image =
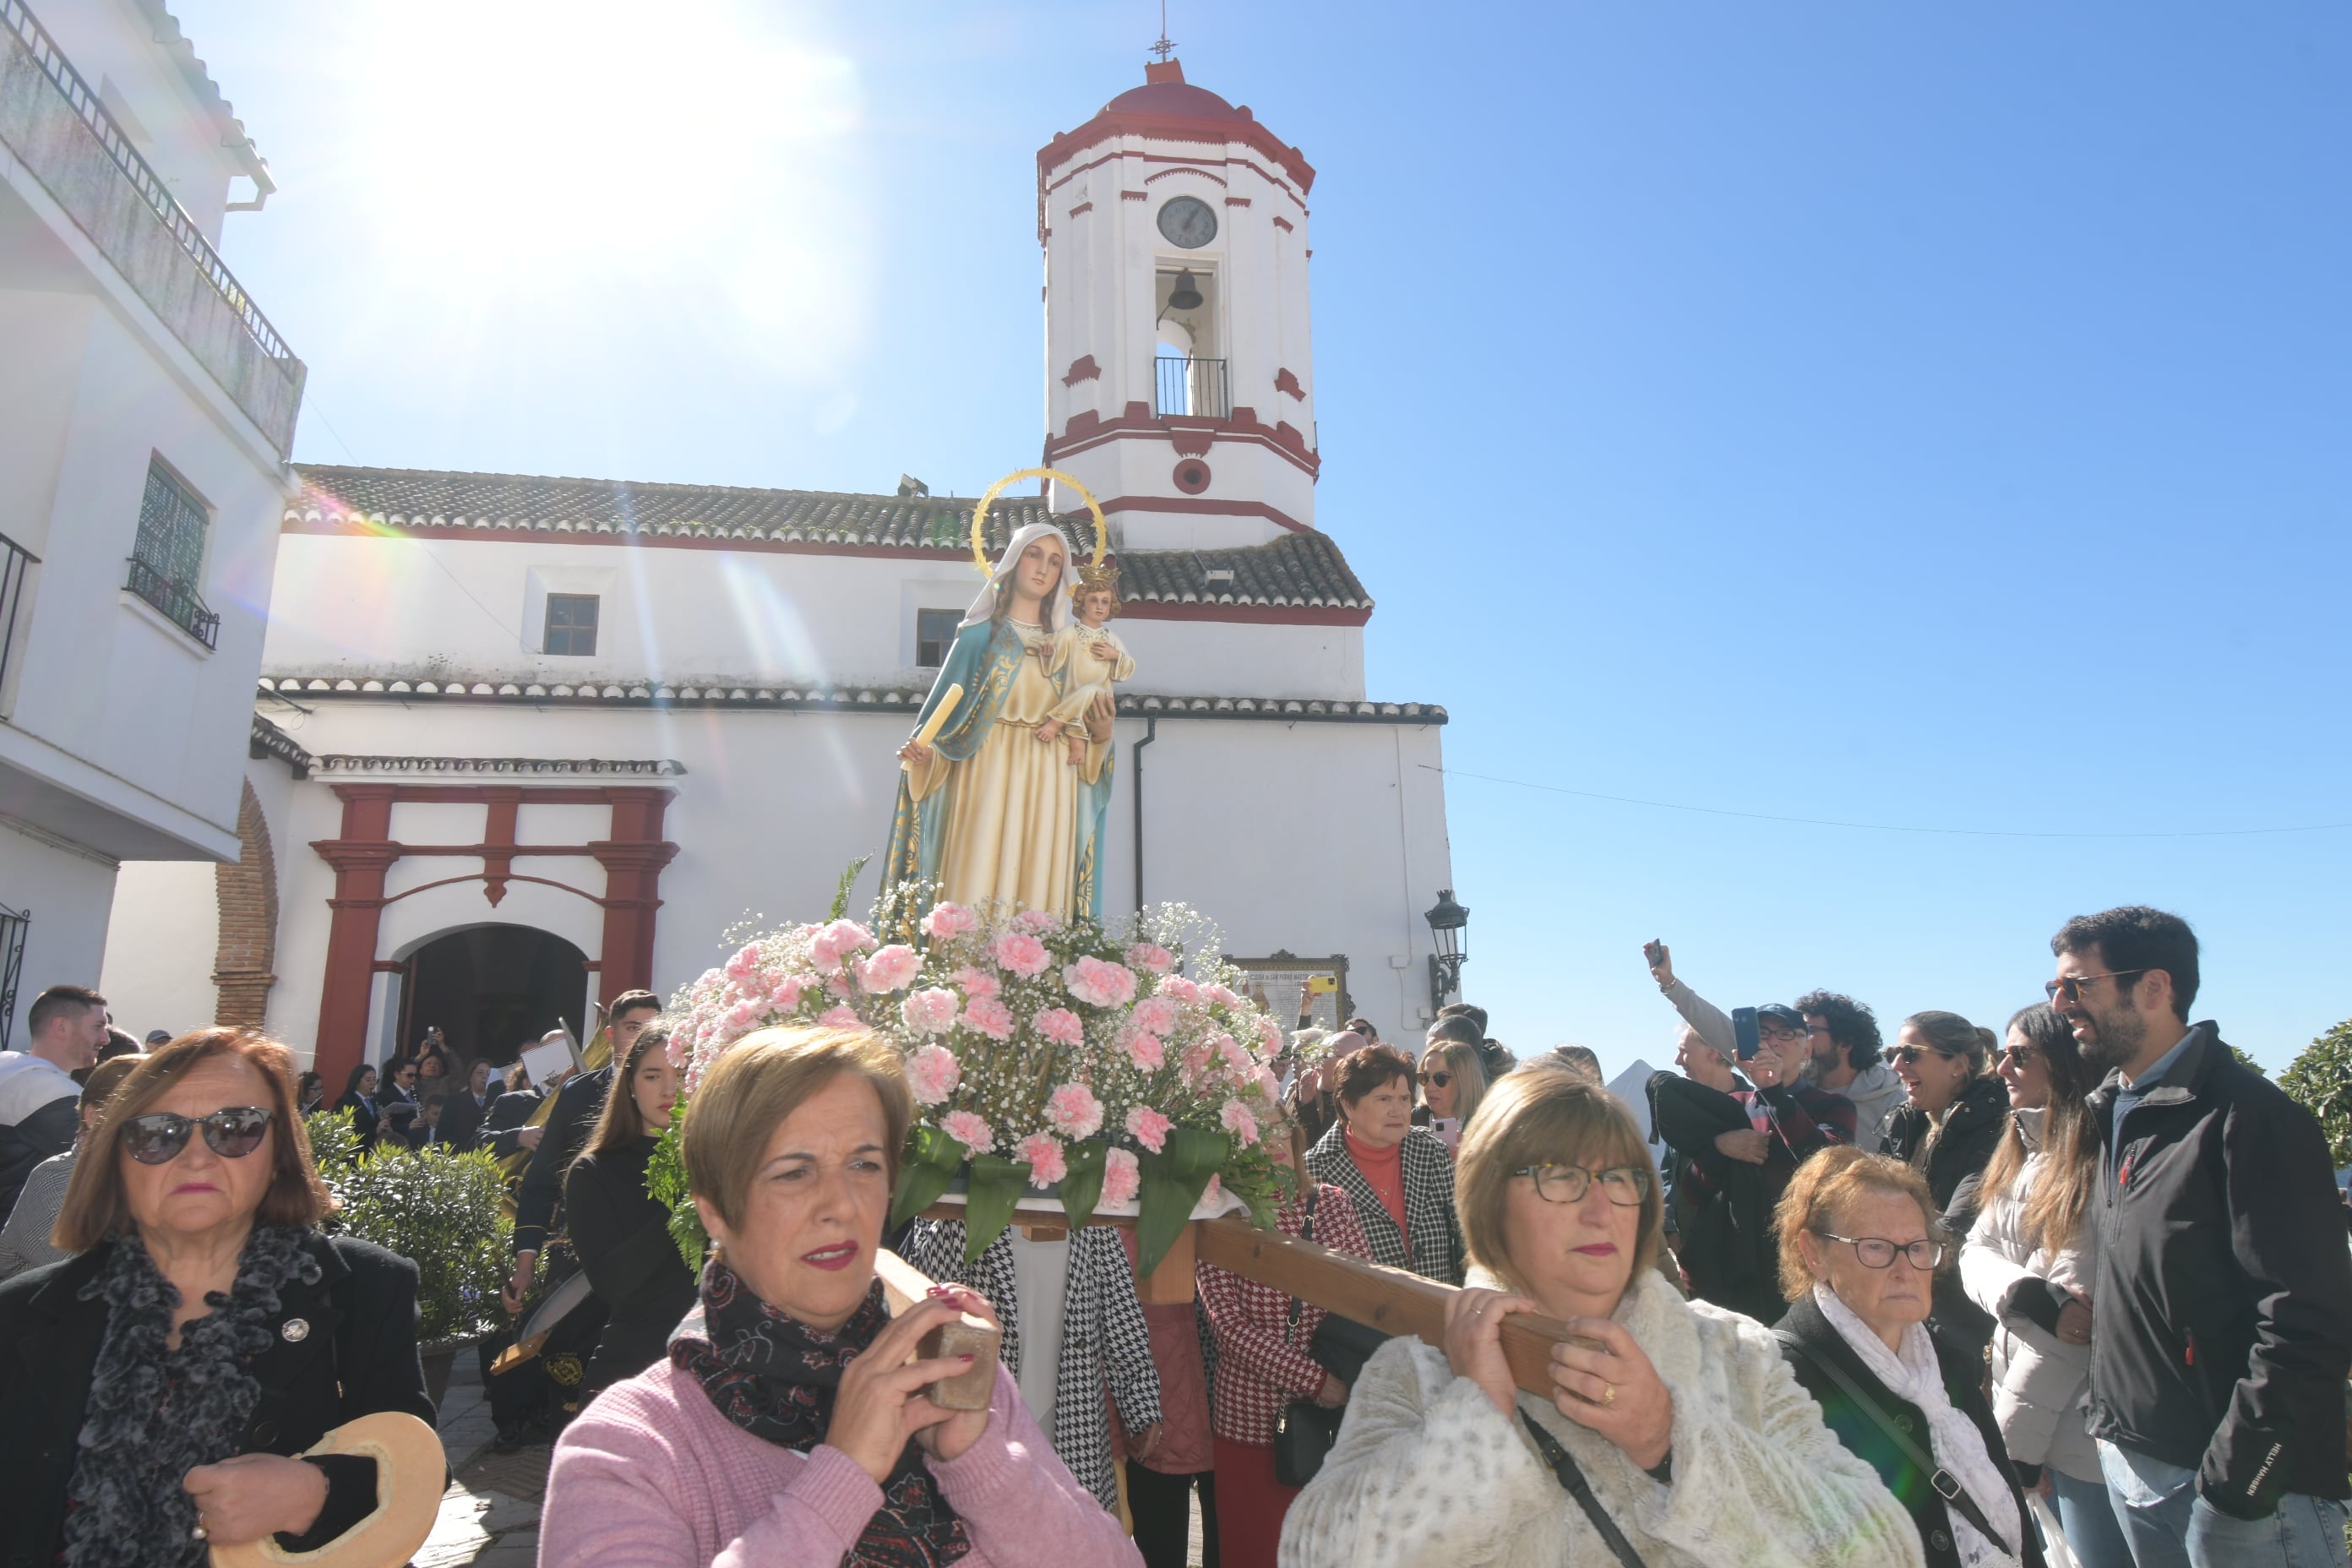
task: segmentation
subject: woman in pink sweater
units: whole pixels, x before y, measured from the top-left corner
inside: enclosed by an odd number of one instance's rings
[[[760,1031],[731,1047],[699,1086],[684,1133],[683,1154],[697,1207],[716,1245],[702,1275],[699,1304],[673,1334],[667,1361],[604,1392],[569,1427],[557,1448],[541,1518],[541,1562],[563,1568],[697,1568],[772,1563],[995,1565],[1059,1563],[1141,1566],[1133,1544],[1045,1444],[1013,1380],[1000,1365],[989,1410],[949,1413],[931,1404],[924,1391],[969,1360],[909,1360],[922,1335],[960,1310],[995,1316],[980,1295],[955,1286],[891,1321],[873,1266],[912,1108],[897,1052],[865,1030],[796,1028]]]

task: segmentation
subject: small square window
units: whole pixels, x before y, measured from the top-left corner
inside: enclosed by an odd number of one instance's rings
[[[922,609],[918,611],[916,665],[923,668],[939,668],[954,641],[962,617],[960,612],[950,609]]]
[[[595,655],[599,617],[599,595],[552,594],[548,595],[543,650],[547,655],[588,657]]]

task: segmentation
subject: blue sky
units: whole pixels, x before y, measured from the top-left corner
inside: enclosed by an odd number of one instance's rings
[[[2207,943],[2202,1015],[2273,1069],[2352,1007],[2344,957],[2352,830],[2154,837],[2350,822],[2342,595],[2352,558],[2352,205],[2345,201],[2352,10],[2323,4],[1908,6],[1257,5],[1179,0],[1170,22],[1191,79],[1244,104],[1313,161],[1321,521],[1378,598],[1367,658],[1372,695],[1448,706],[1447,763],[1460,773],[1753,816],[1702,815],[1456,776],[1448,783],[1456,890],[1473,910],[1466,988],[1516,1047],[1580,1039],[1612,1065],[1668,1059],[1671,1015],[1646,982],[1638,943],[1664,935],[1686,976],[1726,1006],[1831,985],[1895,1018],[1938,1006],[1997,1026],[2048,976],[2047,935],[2072,912],[2142,900],[2185,913]],[[310,367],[300,459],[886,491],[902,470],[968,495],[1037,451],[1041,368],[1033,153],[1135,81],[1160,18],[1150,4],[429,4],[331,8],[289,0],[174,0],[178,13],[284,186],[262,215],[231,216],[227,258]],[[1801,826],[1794,816],[2014,837]]]

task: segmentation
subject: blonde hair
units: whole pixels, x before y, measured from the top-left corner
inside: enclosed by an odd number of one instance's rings
[[[1454,1078],[1455,1118],[1465,1128],[1485,1099],[1489,1088],[1481,1055],[1476,1047],[1458,1041],[1441,1039],[1427,1045],[1421,1058],[1423,1068],[1434,1057]]]
[[[1508,1185],[1517,1171],[1538,1164],[1575,1164],[1595,1169],[1635,1168],[1646,1177],[1631,1281],[1654,1269],[1664,1246],[1664,1199],[1638,1126],[1628,1109],[1606,1089],[1561,1067],[1538,1060],[1502,1078],[1482,1101],[1480,1116],[1465,1131],[1456,1160],[1457,1206],[1470,1258],[1515,1285],[1522,1284],[1508,1258],[1505,1224]]]
[[[1871,1194],[1906,1196],[1916,1203],[1931,1237],[1945,1237],[1930,1189],[1922,1173],[1897,1159],[1850,1146],[1831,1146],[1811,1155],[1800,1166],[1776,1208],[1780,1289],[1785,1300],[1792,1303],[1811,1292],[1815,1279],[1802,1254],[1801,1237],[1809,1232],[1818,1237],[1853,1199]]]
[[[761,1029],[730,1046],[704,1078],[692,1099],[681,1133],[681,1152],[692,1194],[709,1202],[728,1226],[741,1225],[749,1193],[777,1127],[841,1073],[855,1073],[874,1087],[885,1119],[885,1166],[893,1187],[914,1107],[898,1051],[866,1028],[796,1026]]]
[[[253,1218],[257,1223],[304,1230],[332,1211],[332,1201],[316,1171],[296,1100],[291,1053],[284,1045],[257,1031],[224,1026],[191,1032],[145,1055],[103,1105],[75,1163],[51,1237],[52,1245],[68,1254],[84,1251],[134,1227],[123,1181],[117,1131],[131,1118],[145,1114],[198,1063],[215,1058],[229,1057],[251,1068],[265,1083],[270,1121],[266,1136],[272,1175]]]

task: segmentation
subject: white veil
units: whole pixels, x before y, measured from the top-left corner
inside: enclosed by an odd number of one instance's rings
[[[1066,590],[1073,575],[1075,552],[1066,535],[1055,524],[1041,522],[1025,525],[1013,534],[992,573],[960,625],[960,630],[990,619],[997,607],[999,593],[1029,543],[1049,536],[1064,544],[1064,562],[1061,579],[1040,605],[1040,626],[1048,633],[1056,630],[1066,602]]]

